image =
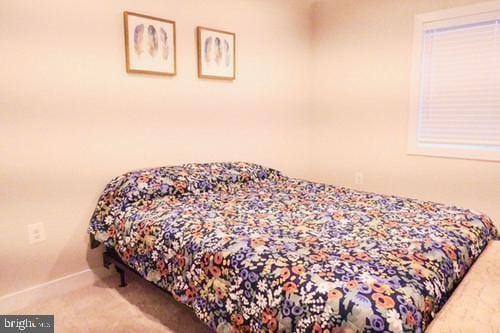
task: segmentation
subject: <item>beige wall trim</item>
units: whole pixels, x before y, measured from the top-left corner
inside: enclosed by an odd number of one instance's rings
[[[95,271],[87,269],[82,271],[64,276],[20,291],[5,295],[0,297],[0,313],[6,314],[14,312],[40,301],[46,300],[58,296],[76,289],[90,285],[99,280],[101,275],[99,270]]]

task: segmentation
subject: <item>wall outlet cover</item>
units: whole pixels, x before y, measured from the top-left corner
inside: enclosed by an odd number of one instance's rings
[[[28,240],[29,244],[34,244],[45,241],[46,240],[45,229],[43,223],[34,223],[36,224],[31,224],[27,226],[28,230]]]
[[[364,183],[364,177],[363,173],[359,172],[356,172],[355,175],[354,180],[356,185],[363,185]]]

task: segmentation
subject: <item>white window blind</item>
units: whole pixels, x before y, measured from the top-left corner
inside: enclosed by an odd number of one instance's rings
[[[416,139],[419,146],[439,146],[447,148],[455,148],[500,151],[500,15],[496,14],[494,19],[478,20],[469,17],[467,24],[458,24],[454,22],[424,25],[422,36],[422,52],[419,94],[418,123]]]

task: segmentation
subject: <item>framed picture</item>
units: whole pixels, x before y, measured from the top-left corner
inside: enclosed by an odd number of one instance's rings
[[[234,80],[236,76],[235,72],[236,62],[236,37],[234,33],[213,29],[202,27],[198,27],[197,31],[198,39],[198,76],[201,78],[205,78],[227,80]]]
[[[176,75],[176,35],[175,22],[163,19],[130,12],[124,12],[125,41],[126,69],[128,73],[137,73],[163,75]]]

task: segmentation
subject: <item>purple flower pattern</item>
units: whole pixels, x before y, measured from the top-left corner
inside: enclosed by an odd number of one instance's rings
[[[198,317],[214,331],[227,332],[422,332],[449,297],[456,286],[490,240],[497,236],[497,231],[487,216],[470,210],[436,203],[364,192],[286,177],[278,171],[250,163],[207,163],[149,169],[130,172],[114,179],[107,185],[97,204],[89,229],[97,239],[114,248],[124,261],[145,278],[171,293],[176,299],[192,308]]]

